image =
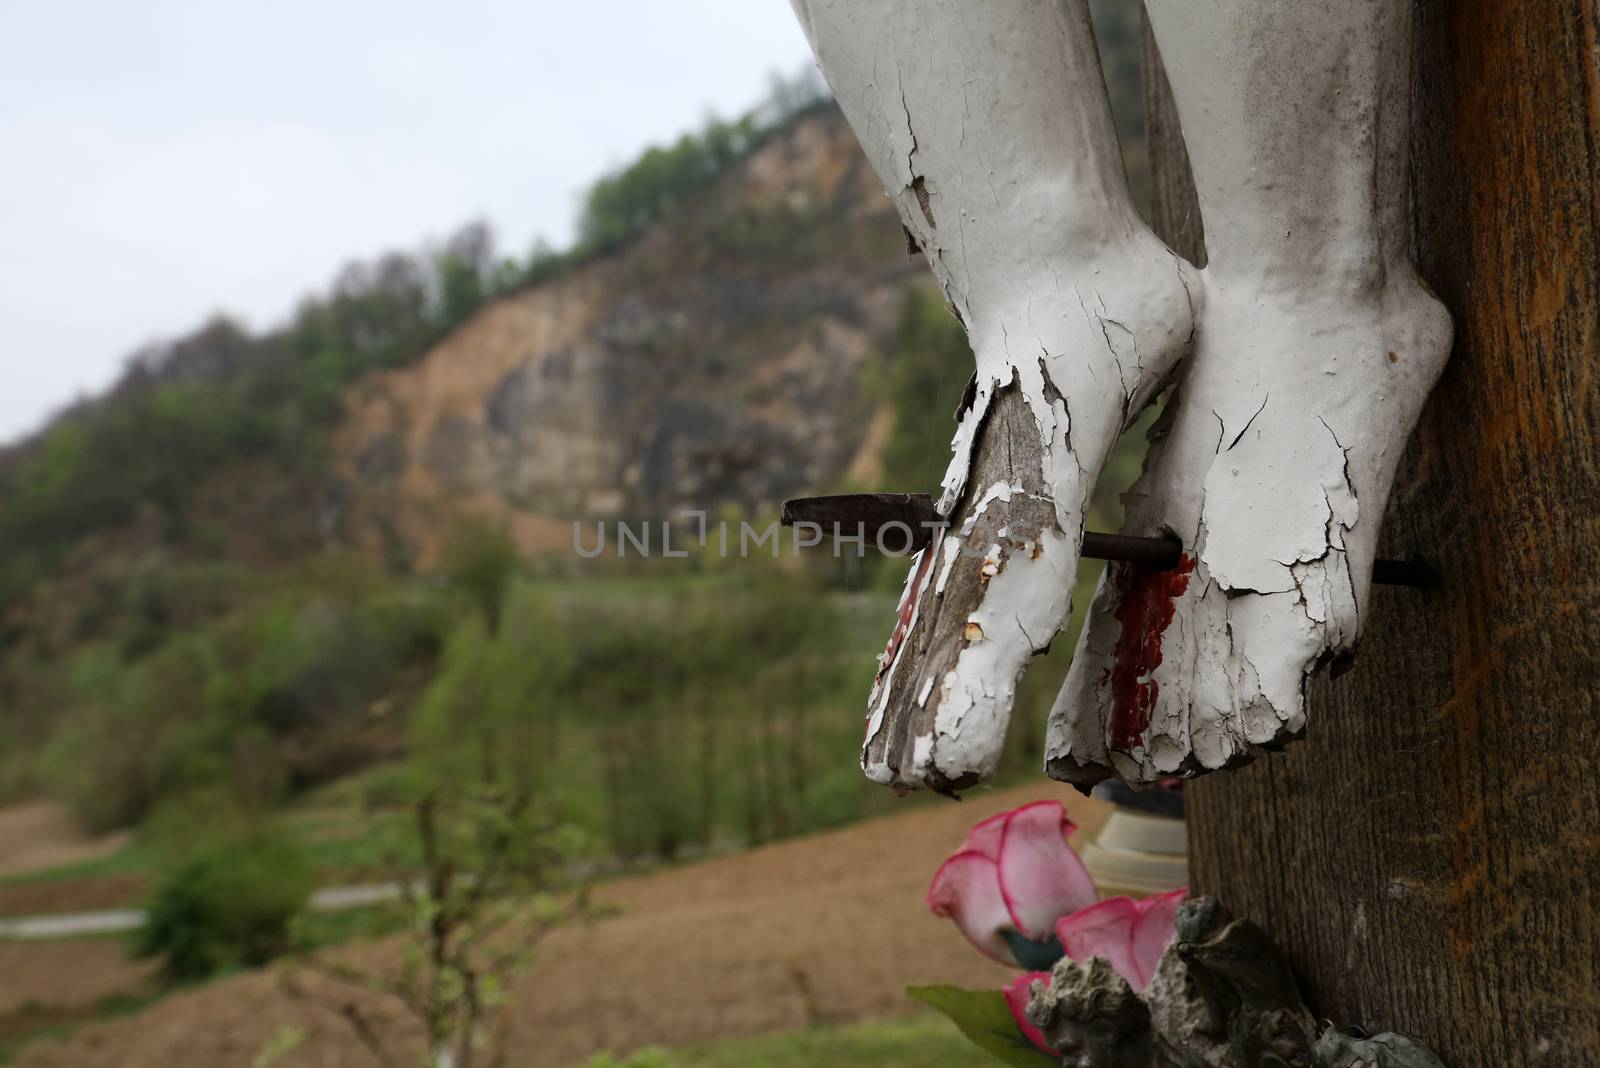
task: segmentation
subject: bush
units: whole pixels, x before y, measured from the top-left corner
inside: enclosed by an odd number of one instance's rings
[[[233,769],[231,727],[219,708],[216,693],[221,670],[214,644],[205,634],[175,635],[157,651],[131,665],[124,665],[112,649],[93,647],[81,653],[71,668],[74,706],[63,711],[60,722],[39,758],[40,779],[57,795],[68,802],[86,828],[96,833],[139,822],[165,793],[225,779]]]
[[[362,706],[379,693],[392,668],[382,642],[352,606],[336,599],[312,598],[304,600],[289,599],[257,623],[256,650],[243,677],[245,701],[254,718],[276,734],[325,723],[350,709]]]
[[[261,965],[290,947],[290,923],[307,904],[313,885],[311,868],[301,848],[291,839],[269,832],[235,834],[193,846],[169,862],[147,902],[148,922],[138,935],[135,950],[139,958],[162,957],[165,976],[175,981],[203,978],[229,968]]]
[[[452,588],[459,591],[481,614],[490,634],[498,629],[506,594],[521,565],[516,544],[504,527],[482,516],[467,516],[455,525],[441,551],[440,571]]]
[[[412,724],[412,748],[432,775],[443,781],[491,782],[527,791],[542,777],[547,753],[558,741],[557,696],[569,677],[573,651],[566,629],[559,625],[544,597],[529,583],[517,583],[495,594],[493,617],[502,623],[492,630],[483,618],[467,616],[449,637],[436,672],[417,709]]]

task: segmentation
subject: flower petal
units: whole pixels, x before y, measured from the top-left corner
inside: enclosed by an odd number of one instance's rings
[[[1174,937],[1176,912],[1187,894],[1187,887],[1137,901],[1124,897],[1111,898],[1064,918],[1057,923],[1056,932],[1067,956],[1075,961],[1084,962],[1094,957],[1104,957],[1136,992],[1142,992],[1153,978],[1161,957]]]
[[[1133,952],[1133,932],[1138,914],[1136,903],[1127,897],[1114,897],[1082,909],[1057,921],[1056,932],[1067,956],[1078,963],[1085,963],[1095,957],[1105,958],[1120,975],[1138,992],[1145,988]]]
[[[1136,903],[1138,913],[1132,934],[1131,954],[1143,979],[1136,989],[1142,989],[1154,976],[1162,956],[1175,937],[1175,924],[1176,912],[1187,895],[1187,887],[1146,898]]]
[[[1002,933],[1011,926],[1012,921],[1000,889],[995,862],[980,852],[963,850],[949,858],[936,872],[926,898],[929,908],[938,916],[951,918],[962,932],[981,952],[1010,967],[1019,967]]]
[[[1019,932],[1036,941],[1048,939],[1055,920],[1094,903],[1099,897],[1088,871],[1065,839],[1074,828],[1060,801],[1042,801],[1012,811],[1004,824],[999,850],[998,876],[1000,888],[1013,923]]]
[[[1008,1009],[1025,1036],[1039,1049],[1053,1057],[1057,1056],[1056,1051],[1047,1041],[1043,1033],[1028,1019],[1026,1011],[1031,995],[1031,986],[1034,981],[1049,983],[1051,977],[1049,972],[1030,972],[1019,976],[1006,986],[1003,991]]]
[[[1008,810],[997,814],[981,821],[969,831],[961,847],[962,852],[970,851],[977,852],[994,860],[998,860],[1000,853],[1000,847],[1006,823],[1014,812]]]

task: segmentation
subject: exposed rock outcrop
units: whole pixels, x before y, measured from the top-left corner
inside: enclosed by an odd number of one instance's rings
[[[392,552],[397,538],[417,562],[427,563],[443,533],[440,516],[464,507],[502,517],[527,550],[562,547],[570,541],[569,519],[667,515],[677,510],[734,504],[754,511],[843,475],[866,445],[873,412],[861,389],[863,367],[890,339],[907,286],[923,283],[920,265],[908,259],[896,218],[842,120],[829,110],[776,137],[702,199],[619,252],[492,303],[412,366],[362,379],[347,395],[347,414],[334,437],[335,471],[352,486],[341,534],[364,547]]]

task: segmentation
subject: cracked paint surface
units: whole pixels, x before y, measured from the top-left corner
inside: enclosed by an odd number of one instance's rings
[[[1147,674],[1152,691],[1147,729],[1138,738],[1116,728],[1120,699],[1106,680],[1130,629],[1126,595],[1113,580],[1102,583],[1047,731],[1047,767],[1051,775],[1084,785],[1112,775],[1137,783],[1231,767],[1301,735],[1306,728],[1305,683],[1317,668],[1353,652],[1367,606],[1379,524],[1401,450],[1448,355],[1449,317],[1418,279],[1406,252],[1405,149],[1410,9],[1398,0],[1351,0],[1309,21],[1288,6],[1245,0],[1195,6],[1185,0],[1150,0],[1148,7],[1179,103],[1200,195],[1210,261],[1198,280],[1205,297],[1196,343],[1142,477],[1128,496],[1128,533],[1176,532],[1196,556],[1191,580],[1175,601],[1160,660]]]
[[[1049,644],[1069,616],[1084,513],[1098,472],[1122,428],[1155,396],[1190,340],[1193,312],[1183,264],[1140,222],[1127,191],[1086,5],[1006,1],[978,5],[935,0],[793,0],[820,65],[916,246],[925,254],[952,311],[965,326],[977,363],[970,400],[960,416],[938,505],[953,525],[915,564],[871,694],[863,766],[871,778],[894,785],[954,790],[990,776],[998,759],[1018,679],[1030,658]]]
[[[1087,501],[1117,435],[1175,378],[1179,384],[1143,476],[1128,499],[1128,534],[1178,534],[1188,551],[1183,569],[1159,579],[1115,569],[1103,580],[1047,732],[1047,769],[1081,784],[1114,775],[1136,783],[1227,767],[1303,732],[1306,675],[1354,646],[1367,596],[1379,520],[1400,451],[1449,349],[1449,318],[1419,283],[1407,258],[1404,169],[1409,8],[1402,0],[1350,0],[1314,19],[1274,0],[1149,0],[1149,9],[1178,95],[1205,218],[1210,264],[1196,272],[1145,229],[1128,196],[1085,1],[792,0],[835,95],[971,342],[977,367],[957,428],[938,506],[953,524],[916,559],[874,684],[861,763],[873,780],[954,792],[993,774],[1021,671],[1067,623]]]

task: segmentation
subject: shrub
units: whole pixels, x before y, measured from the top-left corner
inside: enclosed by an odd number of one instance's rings
[[[103,648],[87,649],[72,666],[72,690],[78,704],[66,711],[39,759],[40,778],[59,796],[68,801],[87,829],[97,832],[137,823],[165,793],[223,779],[233,769],[228,723],[218,706],[216,690],[220,671],[215,646],[205,635],[176,635],[154,653],[131,665],[124,665],[113,651]]]
[[[380,640],[353,607],[337,599],[312,598],[304,601],[288,600],[261,620],[257,627],[257,645],[245,678],[246,705],[256,719],[276,734],[326,722],[352,707],[359,707],[379,692],[392,667]]]
[[[161,957],[165,976],[175,981],[203,978],[228,968],[261,965],[290,947],[290,923],[306,905],[313,886],[311,869],[300,847],[293,840],[270,832],[245,833],[196,844],[168,862],[147,902],[147,923],[139,934],[134,951],[140,958]]]
[[[499,628],[501,611],[509,588],[520,567],[520,557],[515,543],[506,528],[482,516],[468,516],[459,521],[451,532],[441,552],[440,570],[447,582],[480,611],[491,634]]]
[[[555,697],[568,678],[572,656],[571,640],[538,590],[529,584],[518,583],[495,595],[494,617],[503,621],[492,631],[483,618],[468,616],[449,637],[436,673],[419,704],[412,725],[412,747],[429,771],[443,781],[476,779],[528,791],[541,776],[543,756],[557,741]]]

